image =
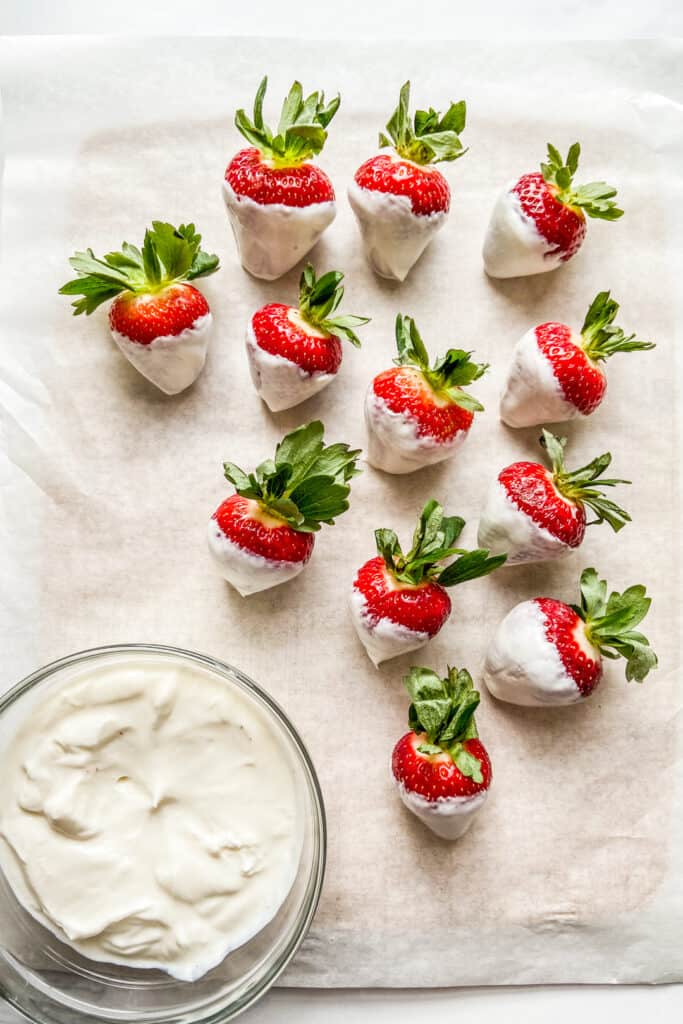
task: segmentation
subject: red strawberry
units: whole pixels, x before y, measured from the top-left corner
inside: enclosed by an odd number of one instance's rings
[[[464,101],[451,105],[443,117],[431,108],[427,111],[417,111],[412,124],[409,115],[410,83],[406,82],[401,89],[399,103],[386,127],[388,134],[380,133],[378,146],[393,148],[391,155],[380,154],[361,164],[349,189],[349,200],[357,218],[370,264],[382,276],[402,281],[419,258],[433,236],[444,224],[450,208],[450,189],[445,177],[432,164],[441,161],[454,161],[466,153],[458,136],[465,128],[466,106]]]
[[[601,493],[601,489],[630,481],[601,478],[611,462],[611,453],[605,453],[578,470],[568,471],[564,465],[564,449],[567,439],[559,439],[544,429],[540,441],[548,453],[552,466],[552,472],[536,462],[515,462],[501,471],[490,490],[479,524],[478,543],[495,553],[507,552],[509,565],[557,558],[569,554],[581,544],[587,526],[607,521],[616,532],[630,521],[630,515]],[[587,523],[586,506],[595,513],[596,518]]]
[[[286,435],[277,446],[274,459],[263,463],[249,476],[233,463],[224,463],[225,476],[234,484],[237,493],[222,503],[210,520],[208,530],[209,549],[222,576],[244,596],[275,586],[298,575],[310,559],[314,544],[314,532],[319,530],[322,523],[333,524],[335,519],[348,509],[349,481],[357,472],[356,461],[360,452],[340,443],[325,447],[323,423],[314,421]]]
[[[491,782],[492,772],[489,756],[478,735],[474,717],[480,698],[467,671],[448,667],[448,676],[442,679],[430,669],[414,667],[403,681],[412,699],[409,713],[410,731],[399,740],[394,749],[392,759],[392,772],[401,798],[406,807],[438,835],[446,839],[457,839],[469,828],[476,813],[484,802]]]
[[[353,329],[369,322],[368,318],[350,315],[334,316],[344,294],[342,273],[332,270],[317,280],[312,266],[308,263],[301,277],[298,309],[279,303],[271,303],[254,313],[247,332],[247,349],[252,377],[257,391],[272,411],[279,411],[297,405],[322,389],[334,379],[342,360],[342,340],[346,339],[358,348],[361,343]]]
[[[223,184],[223,195],[243,267],[256,277],[271,280],[282,276],[310,251],[336,215],[335,193],[329,178],[322,170],[309,162],[310,158],[321,152],[327,137],[327,128],[341,103],[338,96],[326,105],[323,93],[314,93],[304,100],[300,82],[294,83],[283,105],[278,127],[275,133],[264,123],[262,109],[268,79],[264,77],[256,94],[252,121],[242,109],[236,112],[235,125],[250,144],[249,148],[239,151],[227,167]]]
[[[486,272],[495,279],[524,276],[553,270],[572,258],[583,243],[586,231],[586,216],[612,221],[624,215],[613,200],[617,190],[603,182],[593,182],[584,186],[573,185],[573,177],[578,168],[580,146],[578,142],[570,147],[565,162],[555,147],[548,143],[548,163],[541,163],[541,172],[527,173],[502,193],[494,208],[485,241],[483,255]]]
[[[366,396],[365,415],[368,432],[368,461],[375,467],[391,473],[404,474],[443,460],[453,455],[465,439],[473,421],[473,412],[482,410],[483,406],[461,388],[480,378],[488,368],[488,364],[476,364],[470,360],[471,352],[451,348],[430,367],[429,357],[413,318],[398,314],[396,322],[396,338],[398,350],[397,367],[379,374],[370,385]]]
[[[445,588],[488,574],[505,562],[505,555],[489,558],[486,550],[467,551],[453,546],[465,525],[464,519],[456,516],[445,516],[439,503],[431,499],[423,509],[414,535],[412,549],[404,556],[395,532],[385,529],[374,531],[379,556],[365,563],[356,574],[350,597],[350,611],[358,635],[375,665],[421,646],[438,633],[450,615],[451,603]],[[440,563],[453,555],[459,556],[446,567]]]
[[[616,353],[652,349],[654,344],[635,339],[635,334],[627,335],[613,322],[620,306],[610,297],[610,292],[601,292],[594,298],[579,334],[562,323],[545,323],[526,333],[515,346],[500,409],[501,419],[510,426],[521,427],[550,422],[559,422],[591,414],[601,403],[607,384],[605,373],[600,364]]]
[[[124,241],[121,252],[108,253],[102,259],[95,257],[91,249],[77,253],[68,260],[79,276],[59,288],[61,294],[82,296],[72,303],[75,315],[90,314],[106,301],[113,299],[109,312],[109,323],[113,338],[124,355],[145,377],[167,394],[175,394],[190,386],[196,379],[204,366],[212,321],[208,304],[201,292],[186,282],[214,273],[219,267],[218,257],[200,250],[201,235],[197,234],[193,224],[183,225],[176,229],[170,224],[154,220],[151,229],[147,229],[142,250]]]
[[[526,706],[570,705],[590,695],[603,677],[602,656],[612,659],[622,656],[626,659],[626,679],[641,682],[657,664],[657,658],[646,637],[634,629],[648,613],[651,601],[642,585],[632,586],[621,594],[614,592],[607,596],[607,583],[599,579],[595,569],[585,569],[581,576],[581,606],[570,606],[552,598],[539,598],[523,602],[512,609],[500,624],[487,653],[483,676],[491,693],[501,700]]]

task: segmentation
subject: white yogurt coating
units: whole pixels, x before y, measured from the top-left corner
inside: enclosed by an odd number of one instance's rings
[[[477,542],[479,547],[488,549],[491,555],[507,553],[506,565],[511,565],[555,559],[566,556],[575,550],[544,527],[534,522],[532,518],[516,506],[502,483],[497,478],[489,490],[486,503],[480,517]],[[564,497],[558,493],[558,497],[565,501]]]
[[[429,436],[419,436],[417,421],[410,416],[392,411],[383,399],[376,395],[371,383],[365,397],[365,418],[368,436],[367,461],[374,467],[393,474],[407,474],[449,458],[454,455],[464,442],[468,434],[466,430],[459,431],[450,441],[439,441]]]
[[[111,328],[112,337],[123,354],[140,373],[163,392],[169,395],[178,394],[193,384],[204,367],[213,320],[210,312],[196,319],[193,324],[177,335],[160,336],[149,344],[141,344],[133,341]]]
[[[431,802],[421,795],[407,790],[405,786],[393,777],[400,797],[406,808],[419,818],[430,830],[442,838],[451,841],[458,839],[469,829],[475,816],[483,805],[488,794],[488,790],[483,790],[471,796],[460,796],[444,798]]]
[[[524,706],[548,706],[573,704],[583,699],[580,690],[565,668],[555,645],[548,640],[545,634],[545,616],[536,601],[526,601],[515,606],[501,622],[488,649],[483,670],[483,678],[492,696],[507,702]],[[581,628],[576,635],[592,659],[599,659],[599,652],[589,644]]]
[[[209,550],[220,575],[244,597],[279,585],[297,576],[308,562],[275,561],[251,552],[232,541],[223,531],[215,518],[210,518],[208,526],[207,535]]]
[[[46,928],[90,960],[143,968],[157,968],[182,981],[196,980],[263,929],[284,902],[296,877],[303,843],[302,814],[291,755],[264,709],[211,670],[169,657],[132,655],[67,670],[19,729],[0,764],[0,867],[21,905]]]
[[[496,200],[485,238],[483,256],[486,273],[492,278],[508,278],[532,275],[551,271],[562,265],[561,254],[552,252],[555,246],[544,238],[538,230],[533,220],[522,209],[519,197],[511,190],[517,182],[512,181]]]
[[[565,398],[560,384],[549,361],[539,347],[536,334],[537,328],[531,328],[515,345],[509,370],[500,405],[500,419],[509,426],[517,428],[571,420],[582,415],[576,407]],[[580,346],[580,336],[572,333],[573,342]]]
[[[251,320],[247,328],[246,341],[246,348],[252,380],[256,391],[272,412],[278,412],[300,404],[320,391],[335,379],[336,374],[321,372],[309,373],[293,362],[281,356],[266,352],[258,344]],[[310,335],[321,337],[325,336],[310,325],[306,325],[306,330]]]
[[[413,212],[410,199],[406,196],[365,189],[352,180],[348,188],[348,198],[359,225],[367,258],[371,266],[379,276],[403,282],[434,236],[445,224],[449,213],[443,211],[427,215],[418,215]]]
[[[266,280],[277,279],[294,267],[314,246],[336,215],[336,202],[332,201],[311,204],[305,207],[296,207],[278,203],[260,204],[248,197],[238,195],[225,179],[222,186],[223,195],[242,266],[254,276]]]
[[[373,664],[377,667],[383,662],[424,646],[431,639],[427,632],[414,631],[387,618],[376,620],[369,614],[365,597],[358,589],[352,586],[348,600],[351,616],[356,632]]]

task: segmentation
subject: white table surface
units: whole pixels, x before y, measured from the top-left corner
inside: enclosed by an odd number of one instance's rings
[[[81,33],[206,34],[293,36],[315,39],[352,38],[490,38],[642,38],[683,36],[683,4],[678,0],[556,0],[552,5],[545,0],[492,0],[480,5],[458,4],[457,0],[429,0],[429,16],[413,20],[416,0],[335,0],[262,0],[258,3],[236,3],[229,0],[205,0],[193,7],[184,0],[122,0],[97,4],[89,0],[0,0],[0,33],[5,35]],[[683,1020],[683,985],[651,987],[559,986],[544,988],[518,988],[411,991],[379,990],[274,990],[259,1005],[240,1018],[246,1024],[318,1024],[324,1015],[325,1024],[366,1024],[371,1013],[375,1024],[406,1024],[418,1016],[457,1016],[459,1024],[489,1024],[518,1021],[568,1024],[580,1017],[585,1023],[618,1017],[626,1024],[656,1019],[661,1024]],[[16,1016],[0,1005],[0,1024],[15,1024]]]

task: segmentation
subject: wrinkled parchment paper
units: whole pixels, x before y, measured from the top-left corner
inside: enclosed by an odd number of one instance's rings
[[[194,648],[232,662],[270,690],[300,728],[318,769],[329,815],[329,864],[323,897],[310,935],[284,979],[290,985],[433,986],[524,983],[672,981],[683,978],[683,909],[679,663],[680,539],[677,329],[681,263],[675,218],[681,205],[680,44],[546,44],[323,45],[214,39],[139,41],[120,39],[4,40],[0,45],[5,155],[3,224],[0,503],[2,534],[2,687],[56,656],[111,641],[152,641]],[[622,304],[620,323],[659,343],[655,351],[611,360],[608,399],[589,422],[567,426],[572,465],[611,449],[615,474],[634,480],[618,494],[634,519],[617,537],[605,526],[590,530],[580,552],[560,564],[510,569],[453,591],[453,618],[429,648],[374,670],[355,637],[344,602],[354,571],[373,551],[373,528],[391,525],[407,540],[419,508],[432,495],[469,521],[464,539],[474,547],[477,515],[492,476],[510,460],[538,456],[537,429],[513,432],[499,425],[495,406],[512,344],[530,325],[554,318],[580,325],[594,293],[608,287]],[[298,580],[244,601],[213,572],[204,543],[207,517],[229,491],[220,466],[226,457],[248,468],[269,455],[283,431],[322,416],[330,438],[363,446],[362,397],[368,382],[393,356],[393,320],[398,310],[414,315],[432,352],[460,344],[493,368],[475,390],[487,406],[456,460],[403,479],[368,470],[355,482],[351,512],[318,536],[314,560]],[[579,572],[594,564],[616,588],[644,581],[655,599],[646,627],[662,666],[643,686],[625,683],[621,666],[609,664],[601,690],[579,707],[542,711],[497,705],[484,691],[477,722],[494,763],[494,783],[487,806],[468,835],[454,846],[437,840],[404,810],[392,790],[388,766],[392,745],[406,727],[407,700],[400,681],[410,663],[467,665],[477,679],[487,638],[512,604],[542,592],[575,601]],[[338,188],[339,216],[312,255],[318,269],[340,268],[347,273],[345,310],[373,317],[359,353],[347,346],[339,381],[304,406],[271,416],[252,391],[242,343],[248,316],[267,300],[295,301],[298,270],[270,285],[250,279],[238,265],[219,191],[224,166],[241,143],[231,121],[236,106],[249,106],[262,73],[272,76],[265,108],[272,120],[293,77],[344,97],[321,162]],[[195,222],[224,268],[202,285],[216,317],[208,367],[194,388],[175,399],[162,396],[124,361],[108,336],[105,311],[75,320],[57,288],[70,275],[66,259],[76,247],[107,251],[125,239],[140,242],[145,225],[154,218]],[[468,99],[467,156],[445,170],[454,191],[450,222],[403,286],[377,281],[364,263],[344,188],[394,107],[400,83],[410,75],[419,105]],[[581,178],[614,180],[627,214],[618,224],[590,223],[584,251],[568,268],[537,278],[495,283],[483,274],[479,251],[492,202],[505,181],[537,166],[548,139],[564,149],[577,137],[584,144]]]

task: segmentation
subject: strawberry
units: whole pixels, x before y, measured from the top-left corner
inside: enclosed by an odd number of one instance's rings
[[[201,237],[191,223],[175,228],[170,224],[154,220],[151,229],[147,229],[142,250],[124,241],[121,252],[112,252],[99,259],[91,249],[77,253],[68,260],[79,276],[59,288],[60,294],[82,296],[72,303],[75,315],[90,314],[106,301],[113,299],[109,312],[109,322],[112,335],[120,350],[139,372],[166,394],[176,394],[190,386],[196,379],[204,366],[212,322],[209,305],[200,291],[186,282],[215,273],[219,265],[218,257],[200,250]]]
[[[480,549],[471,551],[453,546],[466,522],[458,516],[445,516],[439,503],[432,499],[424,506],[415,531],[411,550],[405,556],[393,530],[379,529],[375,533],[378,556],[369,560],[357,572],[350,595],[350,608],[354,626],[372,661],[377,666],[383,661],[422,646],[438,633],[450,615],[451,603],[446,588],[489,574],[505,562],[505,554],[489,558],[489,551]],[[439,564],[454,555],[459,556],[447,566]]]
[[[650,609],[651,601],[642,585],[631,586],[622,593],[613,592],[607,597],[607,585],[592,568],[583,571],[580,581],[581,606],[567,605],[556,599],[542,597],[522,602],[512,609],[499,625],[486,656],[484,678],[491,693],[501,700],[525,706],[545,706],[571,704],[589,696],[600,682],[603,672],[602,659],[624,657],[626,661],[626,679],[641,682],[657,664],[657,658],[646,637],[634,630]]]
[[[634,333],[628,336],[613,322],[620,307],[608,291],[597,294],[588,311],[579,334],[566,325],[553,322],[543,324],[527,332],[515,346],[500,406],[500,418],[511,427],[524,427],[549,422],[559,422],[591,414],[600,404],[606,391],[607,381],[601,363],[616,353],[653,349],[654,343],[636,340]]]
[[[365,415],[368,432],[368,461],[375,467],[391,473],[404,474],[451,457],[464,441],[473,422],[473,412],[483,410],[483,406],[461,388],[480,378],[488,368],[488,364],[476,364],[469,358],[473,353],[451,348],[430,367],[428,354],[414,320],[410,317],[398,314],[395,328],[398,356],[394,361],[397,367],[384,371],[374,378],[366,394]]]
[[[569,471],[564,466],[565,439],[560,439],[544,429],[540,442],[547,452],[552,466],[551,472],[541,464],[527,461],[513,463],[501,471],[492,486],[479,523],[478,543],[495,553],[506,552],[509,565],[558,558],[569,554],[582,543],[587,526],[607,522],[617,532],[630,520],[629,514],[602,494],[601,489],[630,481],[601,478],[611,462],[611,453],[602,454],[580,469]],[[597,517],[587,522],[586,507],[590,508]]]
[[[223,196],[243,267],[257,278],[272,280],[283,275],[310,251],[336,215],[335,193],[329,178],[322,170],[309,162],[310,158],[321,152],[327,138],[327,127],[341,104],[339,95],[326,105],[323,93],[314,92],[304,100],[300,82],[294,82],[284,102],[276,134],[264,123],[262,109],[268,80],[265,76],[259,86],[255,99],[252,119],[241,109],[235,114],[235,125],[250,145],[237,153],[226,169],[223,185]]]
[[[222,576],[243,596],[273,587],[298,575],[310,559],[314,544],[314,535],[324,523],[332,525],[335,519],[348,509],[349,480],[358,473],[356,462],[359,452],[342,443],[325,446],[323,423],[314,421],[287,434],[277,445],[274,459],[265,461],[250,475],[231,462],[224,464],[225,477],[234,485],[236,493],[221,504],[210,520],[208,530],[209,549]]]
[[[333,380],[339,369],[342,359],[342,342],[345,338],[358,348],[361,344],[354,329],[369,322],[368,318],[351,315],[334,316],[344,294],[342,283],[344,275],[337,271],[330,271],[317,280],[310,262],[301,276],[298,308],[272,302],[254,313],[248,328],[246,343],[252,378],[257,392],[272,411],[280,411],[299,404],[319,391]]]
[[[491,764],[487,751],[479,739],[474,716],[480,697],[467,670],[449,667],[447,677],[442,679],[430,669],[413,667],[403,681],[412,701],[409,711],[410,730],[397,743],[392,754],[392,772],[401,800],[408,809],[441,838],[455,840],[465,833],[486,799],[492,776]]]
[[[465,128],[466,106],[464,101],[452,104],[443,116],[431,108],[427,111],[417,110],[412,123],[409,114],[410,82],[406,82],[400,92],[399,103],[386,127],[388,134],[379,133],[379,148],[392,147],[392,153],[375,155],[360,166],[348,191],[349,200],[358,221],[368,259],[374,270],[383,277],[403,281],[436,233],[445,223],[450,207],[450,190],[447,180],[432,164],[442,161],[454,161],[466,153],[458,136]]]
[[[578,167],[581,146],[576,142],[570,148],[564,162],[558,149],[548,143],[547,163],[541,163],[541,171],[525,174],[517,182],[507,186],[495,205],[485,240],[483,254],[485,269],[488,275],[495,278],[506,278],[531,275],[553,270],[562,265],[574,256],[582,244],[586,231],[586,217],[612,221],[624,215],[613,200],[617,190],[603,182],[595,182],[582,186],[573,185],[573,177]]]

